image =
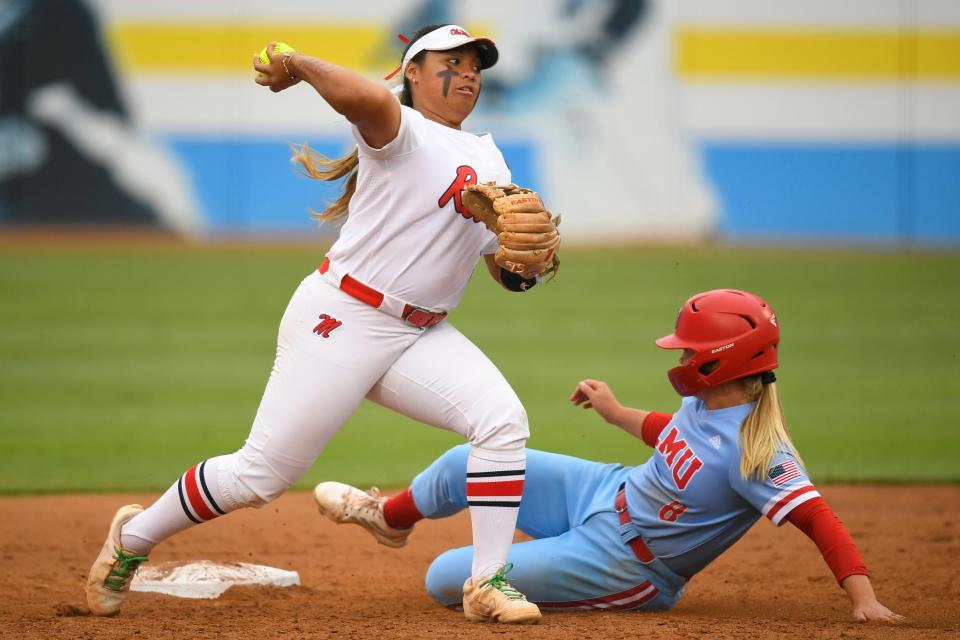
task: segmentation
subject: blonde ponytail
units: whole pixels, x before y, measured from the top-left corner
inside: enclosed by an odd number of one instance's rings
[[[781,404],[775,382],[766,385],[762,384],[760,375],[745,377],[743,381],[748,397],[757,404],[741,425],[740,434],[742,453],[740,464],[741,476],[746,480],[752,479],[761,480],[772,466],[772,462],[777,450],[788,450],[803,466],[803,462],[791,440],[784,418]]]
[[[311,215],[320,222],[338,223],[343,221],[347,215],[349,202],[356,189],[358,163],[359,163],[357,147],[349,154],[338,159],[330,159],[305,144],[298,146],[290,144],[293,155],[290,161],[299,164],[303,174],[310,178],[325,181],[336,180],[348,175],[344,185],[343,190],[339,198],[331,204],[322,212],[311,211]]]

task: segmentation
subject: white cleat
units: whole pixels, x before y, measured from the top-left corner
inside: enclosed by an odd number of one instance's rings
[[[351,523],[360,525],[374,536],[379,543],[389,547],[398,548],[405,545],[413,528],[395,529],[387,524],[384,517],[383,506],[388,499],[375,486],[366,492],[346,484],[335,482],[324,482],[317,485],[314,490],[314,496],[321,514],[338,524]]]
[[[473,622],[492,622],[522,624],[536,624],[541,620],[542,615],[537,605],[526,600],[524,595],[512,587],[506,578],[506,574],[513,566],[508,563],[493,575],[476,583],[469,577],[463,586],[463,609],[466,619]]]
[[[122,526],[145,509],[140,505],[132,504],[120,508],[116,513],[111,523],[107,537],[97,558],[90,569],[86,586],[87,605],[92,613],[99,616],[109,616],[118,613],[129,590],[131,580],[140,564],[147,561],[147,557],[130,552],[122,548],[120,538]]]

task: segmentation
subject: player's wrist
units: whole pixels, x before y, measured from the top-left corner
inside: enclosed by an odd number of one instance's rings
[[[877,599],[868,576],[861,574],[852,574],[843,579],[840,586],[845,590],[850,600],[854,607],[862,607],[877,602]]]
[[[296,72],[296,68],[295,59],[297,55],[297,52],[286,52],[281,55],[281,59],[282,65],[290,80],[298,83],[301,79]]]
[[[501,266],[500,277],[501,284],[507,289],[514,292],[524,292],[536,285],[539,281],[536,277],[532,278],[525,278],[523,274],[515,273]]]
[[[607,422],[622,429],[626,429],[627,415],[626,408],[616,400],[614,400],[611,407],[606,410],[604,417]]]

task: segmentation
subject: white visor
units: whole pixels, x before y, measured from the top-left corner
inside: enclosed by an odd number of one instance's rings
[[[410,48],[405,55],[400,68],[401,84],[407,66],[413,57],[423,51],[443,51],[457,48],[472,43],[477,44],[481,69],[486,69],[495,65],[498,59],[498,52],[495,42],[488,38],[474,38],[464,29],[457,25],[445,25],[419,38]]]

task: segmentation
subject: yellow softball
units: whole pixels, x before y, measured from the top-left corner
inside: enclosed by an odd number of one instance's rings
[[[283,42],[277,42],[274,46],[273,53],[295,52],[295,49],[289,45]],[[267,48],[265,47],[259,52],[259,59],[262,64],[269,64],[269,58],[267,54]],[[259,73],[260,77],[266,74]]]

